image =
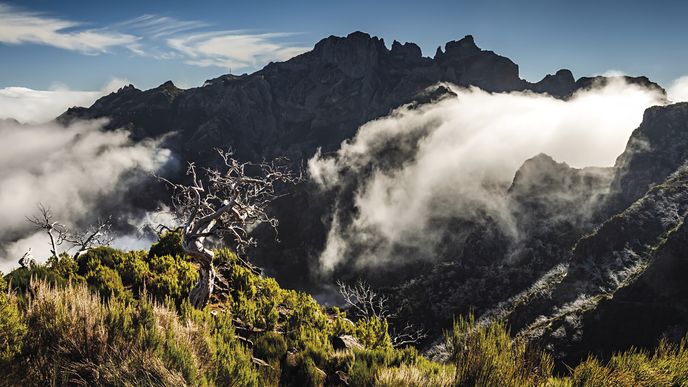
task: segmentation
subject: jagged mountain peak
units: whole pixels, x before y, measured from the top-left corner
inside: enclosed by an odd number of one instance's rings
[[[482,51],[475,43],[474,37],[471,35],[466,35],[465,37],[457,41],[451,41],[446,43],[444,53],[440,56],[443,57],[464,58],[468,56],[474,55]]]

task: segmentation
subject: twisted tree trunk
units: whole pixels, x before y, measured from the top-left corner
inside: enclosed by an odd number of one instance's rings
[[[189,299],[192,305],[198,309],[202,309],[208,302],[213,291],[216,276],[213,264],[214,253],[210,250],[205,248],[203,244],[205,238],[201,237],[190,240],[184,239],[183,248],[191,257],[193,261],[199,264],[199,277],[197,282],[189,294]]]

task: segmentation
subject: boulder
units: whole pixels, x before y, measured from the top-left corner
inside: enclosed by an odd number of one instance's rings
[[[342,335],[340,336],[336,336],[331,339],[334,350],[338,350],[359,349],[363,349],[364,347],[356,338],[350,335]]]

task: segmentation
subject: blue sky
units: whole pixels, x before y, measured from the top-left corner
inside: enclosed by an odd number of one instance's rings
[[[616,70],[633,75],[645,75],[665,85],[688,72],[688,2],[672,1],[423,1],[254,1],[250,2],[146,0],[109,2],[83,1],[28,0],[13,2],[0,0],[0,87],[15,86],[44,89],[62,86],[77,90],[98,90],[114,78],[130,80],[139,88],[153,87],[169,79],[184,87],[201,85],[204,80],[229,72],[238,73],[255,71],[270,60],[282,60],[310,48],[320,39],[330,35],[345,35],[358,29],[383,38],[389,47],[393,40],[412,41],[420,45],[425,55],[432,56],[439,45],[471,33],[480,47],[507,56],[519,64],[522,77],[534,82],[562,67],[570,68],[576,77]]]

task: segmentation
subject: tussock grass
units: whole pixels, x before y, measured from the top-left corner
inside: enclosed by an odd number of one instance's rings
[[[453,367],[444,367],[435,372],[429,372],[416,366],[403,365],[397,368],[384,368],[379,370],[376,377],[375,382],[375,387],[397,387],[401,386],[410,387],[423,387],[427,386],[446,387],[450,387],[454,385],[454,371]]]

